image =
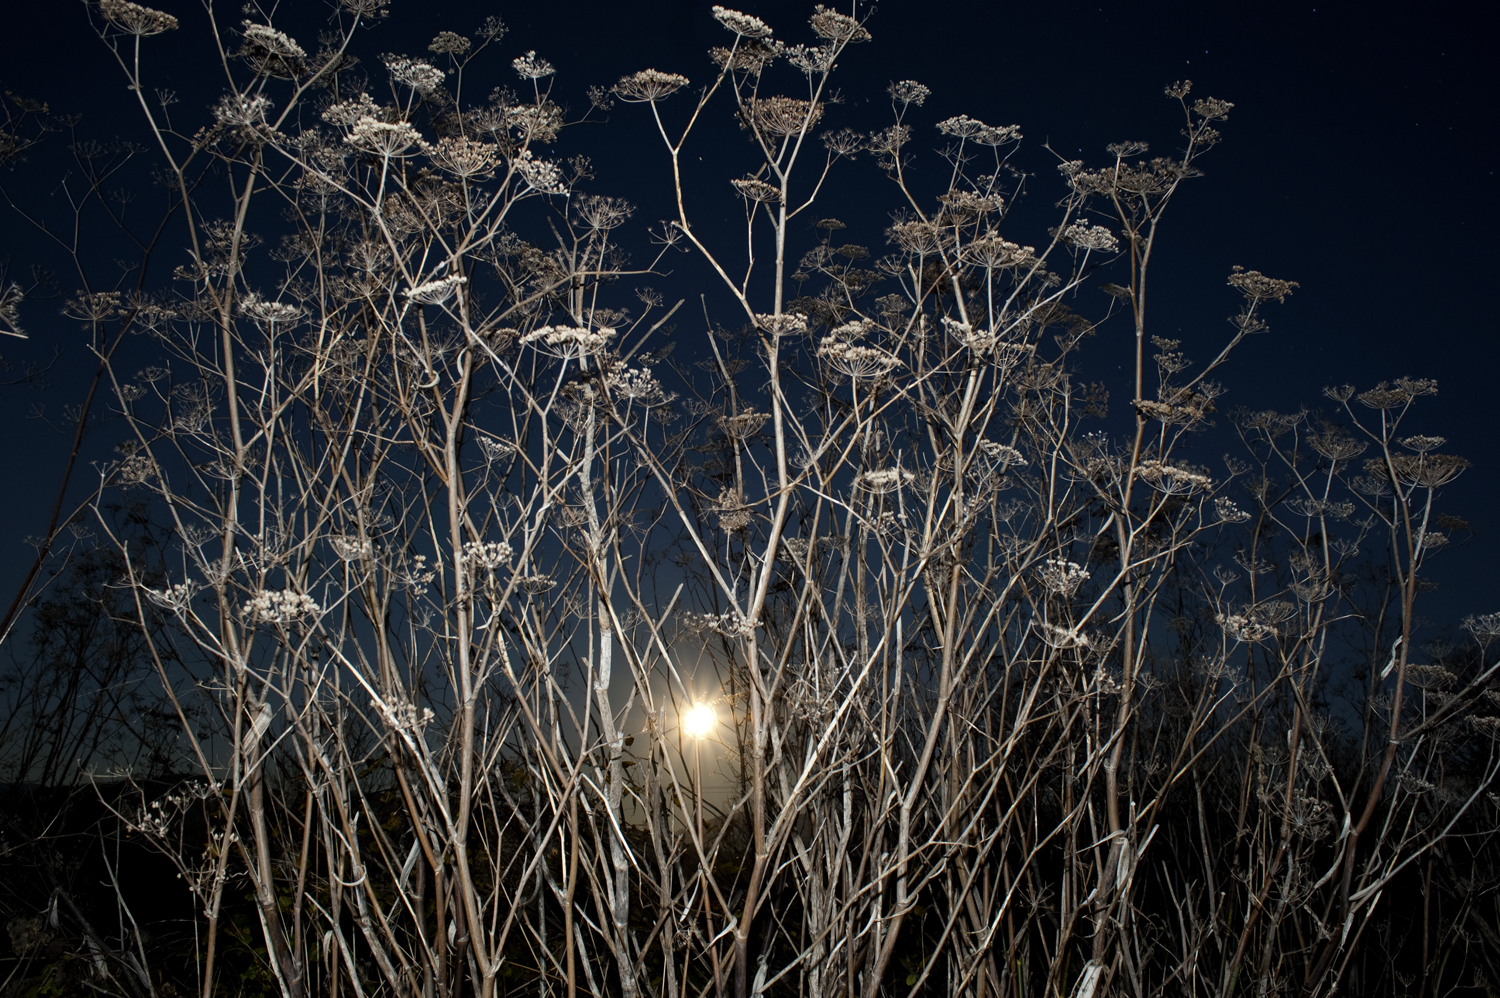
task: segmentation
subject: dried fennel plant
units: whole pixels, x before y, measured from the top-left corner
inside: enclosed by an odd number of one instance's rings
[[[98,505],[99,528],[123,551],[139,620],[182,718],[199,781],[121,818],[176,862],[201,918],[196,988],[222,988],[231,910],[247,885],[269,990],[285,995],[1071,995],[1329,991],[1379,962],[1362,955],[1383,889],[1456,834],[1494,831],[1495,721],[1481,712],[1494,679],[1485,644],[1459,668],[1408,664],[1420,561],[1441,542],[1433,497],[1464,465],[1397,427],[1428,382],[1335,392],[1351,430],[1263,412],[1235,418],[1254,459],[1219,474],[1192,461],[1192,445],[1224,390],[1209,377],[1296,284],[1236,268],[1227,280],[1243,307],[1205,366],[1147,330],[1146,295],[1162,214],[1214,144],[1231,105],[1169,87],[1186,140],[1171,156],[1121,142],[1100,167],[1065,160],[1052,181],[1012,169],[1021,131],[960,115],[937,122],[947,181],[935,195],[914,172],[925,86],[891,84],[892,121],[872,134],[828,126],[837,60],[872,33],[859,17],[817,6],[807,44],[782,43],[758,17],[714,7],[725,34],[706,84],[647,68],[594,95],[595,107],[655,129],[676,215],[654,234],[655,255],[630,264],[621,241],[634,206],[590,190],[590,167],[553,150],[568,125],[550,62],[530,50],[508,60],[520,83],[475,106],[462,86],[503,45],[503,26],[437,34],[426,54],[355,66],[359,21],[383,14],[381,0],[349,0],[316,53],[269,22],[217,28],[228,92],[190,135],[148,101],[151,36],[179,28],[175,18],[123,0],[102,0],[95,22],[137,95],[190,248],[169,291],[83,294],[69,306],[79,321],[149,330],[161,364],[129,375],[102,351],[130,438],[100,484],[137,497],[129,517]],[[714,193],[743,203],[745,230],[721,233],[693,216],[703,197],[679,167],[715,110],[733,108],[748,165]],[[813,209],[863,157],[887,175],[895,209],[877,260]],[[661,260],[672,249],[691,252],[717,299],[734,303],[673,365]],[[1105,391],[1078,381],[1075,359],[1098,327],[1133,329],[1130,431],[1106,433]],[[1329,678],[1351,628],[1384,643],[1353,717],[1329,718]],[[1054,225],[1024,238],[1010,212],[1022,183],[1061,185]],[[1346,568],[1360,544],[1389,548],[1391,588],[1362,603]],[[679,718],[704,700],[719,720],[692,735]],[[1095,292],[1087,275],[1104,264],[1122,281]],[[187,723],[202,702],[218,723]]]

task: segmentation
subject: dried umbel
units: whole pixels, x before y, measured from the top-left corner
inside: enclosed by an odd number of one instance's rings
[[[1237,288],[1248,299],[1256,303],[1272,300],[1283,302],[1293,289],[1299,287],[1298,282],[1269,278],[1257,271],[1244,269],[1236,265],[1228,279],[1229,285]]]
[[[1093,252],[1114,253],[1119,251],[1119,242],[1115,235],[1103,226],[1092,225],[1087,219],[1083,219],[1064,228],[1060,234],[1063,239],[1075,248]]]
[[[472,140],[461,136],[449,136],[439,140],[428,153],[430,157],[440,168],[466,179],[486,176],[494,169],[500,158],[497,144]]]
[[[755,635],[755,624],[736,611],[719,614],[706,614],[682,613],[682,622],[690,633],[699,634],[710,632],[733,638],[748,638]]]
[[[1037,577],[1048,590],[1058,596],[1071,597],[1090,576],[1089,571],[1079,564],[1062,559],[1047,559],[1037,571]]]
[[[387,57],[386,66],[394,82],[410,87],[421,95],[431,95],[441,84],[447,73],[424,61],[401,57]]]
[[[716,501],[709,506],[718,516],[720,528],[732,532],[745,530],[753,521],[754,517],[752,508],[746,504],[744,496],[733,486],[722,489]]]
[[[531,80],[538,80],[553,74],[556,70],[551,63],[540,57],[534,49],[513,60],[512,65],[514,69],[521,78]]]
[[[816,352],[817,356],[828,364],[835,371],[855,381],[871,381],[883,378],[901,364],[899,360],[880,348],[852,344],[836,335],[822,338]]]
[[[288,78],[300,75],[306,69],[306,52],[286,34],[269,26],[245,21],[242,28],[243,46],[239,54],[258,72],[271,76]]]
[[[724,417],[719,420],[721,427],[727,436],[737,440],[747,440],[755,436],[770,418],[769,413],[746,411],[734,416]]]
[[[591,330],[587,328],[554,326],[547,325],[539,327],[521,338],[519,343],[532,346],[539,351],[559,359],[575,359],[597,353],[605,349],[616,334],[616,329],[605,327]]]
[[[775,336],[791,336],[804,334],[808,327],[808,316],[803,313],[786,313],[779,315],[756,314],[756,325]]]
[[[779,188],[769,183],[752,178],[730,180],[732,185],[740,195],[751,201],[762,203],[779,203],[782,199],[782,194]]]
[[[341,560],[348,562],[354,562],[368,559],[373,556],[373,546],[369,538],[356,534],[336,534],[329,537],[330,546]]]
[[[641,405],[650,406],[662,404],[666,401],[666,395],[660,384],[655,378],[649,368],[622,368],[610,376],[609,387],[616,397]]]
[[[958,115],[938,123],[937,128],[943,134],[989,146],[997,146],[1011,142],[1018,142],[1022,137],[1018,125],[1000,126],[991,126],[965,115]]]
[[[1276,632],[1274,625],[1257,619],[1253,613],[1220,613],[1215,618],[1222,628],[1226,636],[1237,642],[1244,643],[1255,643],[1264,641],[1275,636]]]
[[[247,294],[239,303],[239,312],[268,326],[283,325],[295,322],[305,314],[305,310],[300,306],[293,304],[266,301],[254,294]]]
[[[1470,466],[1470,462],[1461,456],[1433,453],[1393,454],[1386,458],[1370,458],[1365,463],[1366,471],[1373,476],[1389,479],[1393,472],[1395,479],[1403,484],[1434,488],[1447,484],[1455,479]]]
[[[459,56],[466,54],[472,47],[471,39],[450,31],[443,31],[438,33],[428,47],[429,51],[440,54]]]
[[[622,224],[635,212],[635,206],[624,199],[598,195],[585,195],[572,199],[571,206],[578,218],[587,224],[590,228],[601,231],[613,230]],[[600,322],[600,316],[595,315],[593,321]]]
[[[517,577],[515,581],[516,588],[529,595],[540,595],[549,591],[557,585],[556,580],[546,574],[531,574]]]
[[[510,456],[516,452],[516,447],[512,442],[487,436],[481,436],[478,441],[480,449],[487,463],[492,463]]]
[[[809,21],[816,34],[837,44],[851,44],[869,41],[872,36],[855,18],[835,11],[819,3]]]
[[[967,262],[991,270],[1035,267],[1038,263],[1034,247],[1018,244],[1004,239],[992,228],[984,234],[973,239],[961,247],[962,258]]]
[[[465,544],[462,551],[465,561],[473,568],[492,572],[509,564],[514,554],[512,546],[505,542],[472,541]]]
[[[1373,388],[1357,395],[1358,401],[1371,408],[1385,410],[1398,408],[1408,405],[1418,397],[1437,394],[1438,390],[1437,381],[1430,379],[1404,377],[1395,380],[1394,384],[1382,381]]]
[[[1055,650],[1086,649],[1092,646],[1092,639],[1078,627],[1064,627],[1044,622],[1037,622],[1034,627],[1046,646]]]
[[[563,180],[561,169],[553,162],[535,159],[530,149],[525,149],[512,160],[512,165],[519,176],[534,190],[540,193],[557,195],[566,194],[568,189]]]
[[[647,69],[623,77],[612,87],[612,92],[627,102],[651,102],[663,99],[690,83],[687,77],[677,74],[663,72],[653,69]]]
[[[146,37],[177,29],[179,25],[176,17],[126,0],[100,0],[99,11],[111,24],[132,35]]]
[[[1462,627],[1477,639],[1482,641],[1486,641],[1500,636],[1500,612],[1468,616],[1462,622]]]
[[[190,580],[160,589],[147,588],[143,587],[142,591],[151,602],[160,607],[179,613],[185,611],[200,588],[198,584]]]
[[[1136,476],[1157,490],[1170,495],[1186,495],[1198,491],[1213,488],[1213,479],[1202,470],[1185,465],[1171,465],[1155,459],[1143,462],[1137,469]]]
[[[964,347],[977,353],[986,353],[995,347],[997,339],[993,330],[975,331],[970,323],[966,323],[944,315],[941,320],[946,331]]]
[[[457,289],[469,281],[466,277],[455,275],[426,282],[409,289],[405,293],[409,300],[416,304],[433,305],[441,304],[452,298]]]
[[[291,622],[320,613],[323,608],[311,597],[291,589],[278,590],[260,590],[242,607],[242,615],[252,622],[273,623],[281,624]]]
[[[1236,524],[1245,522],[1251,519],[1251,514],[1241,509],[1228,497],[1220,496],[1215,501],[1215,513],[1220,522],[1228,524]]]
[[[1205,395],[1190,390],[1173,393],[1170,400],[1156,400],[1136,399],[1131,401],[1138,414],[1144,418],[1157,420],[1170,425],[1178,425],[1196,422],[1215,411],[1213,400]]]
[[[361,151],[384,157],[397,157],[407,153],[414,146],[426,146],[420,134],[415,127],[404,121],[388,123],[368,115],[359,118],[344,140],[347,144]]]
[[[905,80],[897,82],[893,82],[888,86],[887,91],[893,101],[901,104],[922,106],[931,93],[931,89],[913,80]]]
[[[1308,443],[1317,453],[1331,461],[1348,461],[1364,452],[1368,446],[1367,442],[1357,440],[1336,430],[1329,430],[1308,436]]]
[[[715,5],[712,9],[712,14],[724,27],[742,38],[756,39],[769,37],[773,32],[763,21],[756,17]]]
[[[862,490],[877,494],[885,494],[892,493],[916,480],[914,473],[899,467],[889,469],[874,469],[865,471],[855,477],[855,485]]]
[[[816,125],[823,115],[823,105],[790,97],[775,96],[766,98],[750,98],[745,101],[739,113],[742,126],[772,137],[784,137],[801,134]]]

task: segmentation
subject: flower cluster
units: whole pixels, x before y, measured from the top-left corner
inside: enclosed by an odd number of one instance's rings
[[[1076,563],[1061,559],[1046,559],[1037,573],[1039,579],[1048,590],[1062,596],[1072,596],[1077,590],[1090,576],[1089,571]]]
[[[989,146],[998,146],[1004,143],[1018,141],[1022,138],[1018,125],[1000,126],[991,126],[965,115],[958,115],[938,123],[937,128],[941,133]]]
[[[243,606],[242,613],[248,620],[266,623],[286,623],[320,613],[322,609],[315,599],[291,589],[279,590],[260,590]]]
[[[417,129],[405,121],[388,123],[370,116],[360,116],[343,141],[361,151],[385,157],[399,156],[415,145],[425,147],[426,145]]]
[[[782,53],[793,66],[810,76],[826,72],[833,67],[836,50],[832,45],[815,46],[795,45],[783,48]]]
[[[754,178],[731,179],[732,184],[740,195],[750,200],[762,203],[778,203],[783,199],[780,189],[774,185]]]
[[[1274,625],[1258,620],[1253,614],[1242,614],[1238,613],[1224,614],[1216,614],[1216,620],[1227,636],[1238,642],[1247,643],[1256,643],[1275,636],[1276,630]]]
[[[961,224],[978,216],[991,214],[1002,209],[1004,205],[1004,198],[998,194],[983,194],[975,191],[959,189],[951,189],[937,199],[944,205],[945,211],[943,219],[945,224]]]
[[[1035,626],[1045,644],[1049,647],[1060,650],[1067,649],[1086,649],[1092,645],[1091,638],[1078,627],[1067,628],[1039,621]]]
[[[520,338],[520,344],[533,346],[540,351],[559,359],[574,359],[596,353],[606,348],[615,335],[616,329],[605,327],[593,329],[544,325]]]
[[[515,580],[516,587],[527,594],[538,595],[549,591],[556,586],[556,581],[548,575],[542,574],[532,574],[524,576],[518,576]]]
[[[818,4],[809,22],[816,34],[837,44],[850,44],[868,41],[873,37],[854,17],[840,13]]]
[[[827,336],[822,338],[816,350],[816,355],[836,371],[854,380],[875,380],[887,375],[901,363],[898,359],[879,348],[857,345],[853,342],[874,327],[872,322],[865,320],[846,324],[836,328]]]
[[[689,631],[695,634],[710,632],[733,638],[748,638],[754,635],[755,625],[736,610],[720,614],[701,614],[686,613],[682,615],[683,622]]]
[[[756,17],[716,5],[712,7],[712,15],[727,29],[742,37],[756,39],[769,37],[773,32],[763,21]]]
[[[429,152],[430,158],[442,168],[463,178],[481,177],[489,173],[498,163],[498,148],[495,144],[472,140],[462,136],[448,136],[440,139]]]
[[[406,296],[410,301],[420,304],[440,304],[450,299],[458,287],[467,283],[467,278],[459,275],[451,275],[446,277],[422,283],[406,291]]]
[[[373,555],[373,545],[368,538],[355,534],[336,534],[329,537],[329,541],[335,553],[341,560],[351,562],[366,559]]]
[[[177,612],[183,612],[190,604],[192,599],[199,590],[199,586],[190,580],[182,583],[174,584],[163,589],[143,588],[144,593],[150,601],[158,606]]]
[[[487,463],[506,457],[514,453],[516,449],[515,445],[508,441],[482,435],[479,439],[479,447]]]
[[[213,111],[216,122],[227,127],[258,130],[266,124],[267,115],[273,105],[269,98],[258,94],[245,94],[231,93],[223,96],[216,104]]]
[[[102,322],[121,314],[121,296],[119,292],[105,291],[91,293],[79,291],[76,298],[69,300],[62,310],[62,314],[85,322]]]
[[[542,194],[567,194],[567,186],[563,181],[561,169],[553,162],[534,159],[529,148],[520,152],[512,162],[514,169],[530,187]]]
[[[116,482],[126,488],[144,484],[156,477],[157,471],[156,466],[150,455],[144,452],[139,452],[126,457],[120,464],[116,471]]]
[[[292,77],[301,73],[305,67],[306,52],[301,46],[284,33],[269,26],[246,21],[242,25],[244,47],[240,53],[257,71],[271,76]]]
[[[1209,475],[1187,466],[1173,466],[1155,458],[1142,463],[1136,470],[1137,477],[1146,482],[1159,491],[1169,495],[1186,495],[1198,491],[1212,488],[1213,480]]]
[[[491,571],[509,564],[514,552],[509,543],[503,542],[472,541],[465,544],[462,550],[463,556],[470,564]]]
[[[720,527],[729,532],[743,530],[754,520],[751,508],[745,504],[744,497],[734,486],[726,486],[710,508],[718,514]]]
[[[425,594],[429,585],[433,582],[436,576],[436,571],[428,567],[426,554],[415,554],[408,564],[404,565],[399,575],[399,581],[406,586],[413,595],[419,597]]]
[[[947,332],[959,341],[962,346],[977,353],[983,353],[993,349],[996,344],[996,336],[992,330],[976,332],[969,323],[959,321],[944,315],[941,321]]]
[[[268,325],[294,322],[305,313],[300,306],[278,302],[265,301],[255,294],[251,293],[244,296],[239,303],[241,313]]]
[[[1028,463],[1023,454],[1016,447],[982,439],[978,444],[980,450],[988,460],[996,464],[1024,466]]]
[[[862,472],[854,480],[857,487],[869,492],[880,494],[890,493],[914,481],[915,477],[914,473],[900,468],[892,469],[875,469]]]
[[[540,58],[534,49],[513,60],[512,65],[516,72],[524,79],[538,80],[553,74],[556,70],[547,60]]]
[[[381,119],[382,111],[368,93],[362,92],[353,97],[333,104],[324,110],[321,116],[324,121],[341,126],[346,129],[351,129],[363,118]]]
[[[1228,284],[1238,289],[1249,300],[1256,303],[1272,300],[1283,302],[1286,296],[1299,286],[1297,282],[1270,278],[1257,271],[1244,269],[1236,265],[1228,279]]]
[[[733,416],[721,417],[719,421],[721,427],[727,436],[737,440],[747,440],[755,436],[769,419],[770,414],[748,410]]]
[[[678,74],[663,72],[653,69],[647,69],[623,77],[612,87],[613,92],[626,102],[650,102],[663,99],[690,83],[688,78]]]
[[[410,731],[419,733],[436,718],[432,709],[423,708],[419,710],[414,703],[403,700],[388,703],[377,701],[379,711],[387,724],[398,731]]]
[[[1462,627],[1477,639],[1484,640],[1500,637],[1500,612],[1468,616],[1462,622]]]
[[[897,82],[892,82],[887,90],[893,101],[898,102],[904,105],[913,104],[921,106],[931,93],[931,89],[913,80],[904,80]]]
[[[1221,496],[1215,500],[1215,512],[1217,517],[1221,522],[1229,524],[1236,524],[1248,521],[1251,517],[1250,513],[1241,509],[1229,497]]]
[[[766,98],[750,98],[745,101],[740,112],[741,126],[777,138],[797,135],[813,128],[824,114],[824,105],[805,100],[782,96],[774,96]]]
[[[756,325],[775,336],[802,335],[808,330],[808,316],[803,313],[785,313],[780,315],[757,314],[755,317]]]
[[[471,40],[461,35],[451,31],[440,31],[428,46],[429,51],[439,54],[445,54],[460,56],[467,53],[472,47]]]
[[[424,61],[401,57],[388,57],[385,64],[393,80],[412,88],[419,94],[428,95],[434,92],[446,76],[445,72]]]
[[[1346,519],[1356,511],[1354,503],[1309,498],[1293,497],[1286,501],[1287,508],[1300,515],[1311,517],[1328,517],[1338,520]]]
[[[154,35],[178,28],[178,20],[172,16],[127,0],[100,0],[100,13],[111,23],[130,34],[143,37]]]
[[[1035,248],[1008,241],[992,229],[981,236],[975,238],[962,247],[962,254],[967,261],[990,270],[1036,265]]]
[[[658,405],[666,400],[665,393],[649,368],[621,368],[610,376],[609,385],[616,396],[647,406]]]
[[[1062,230],[1060,237],[1078,249],[1108,253],[1116,253],[1119,249],[1119,242],[1115,235],[1105,227],[1092,225],[1088,219],[1081,219],[1077,222],[1069,225]]]

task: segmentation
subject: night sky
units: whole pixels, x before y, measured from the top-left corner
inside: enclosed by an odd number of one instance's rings
[[[1312,5],[914,2],[886,0],[869,23],[875,42],[850,48],[834,78],[846,98],[823,122],[868,131],[889,124],[888,80],[915,79],[934,91],[918,120],[919,173],[936,186],[943,176],[934,122],[961,112],[995,125],[1019,124],[1026,140],[1012,163],[1036,175],[1004,234],[1019,243],[1044,244],[1051,206],[1064,192],[1045,142],[1060,154],[1101,165],[1109,142],[1144,138],[1158,155],[1176,151],[1180,122],[1162,87],[1190,77],[1195,94],[1234,101],[1224,138],[1173,207],[1151,295],[1153,333],[1182,339],[1188,356],[1206,362],[1226,338],[1238,298],[1224,283],[1232,264],[1300,282],[1300,291],[1269,313],[1271,333],[1250,340],[1221,375],[1228,388],[1216,429],[1195,446],[1197,461],[1222,467],[1217,455],[1235,450],[1226,415],[1231,408],[1330,408],[1320,389],[1409,375],[1438,378],[1442,394],[1421,404],[1408,431],[1442,435],[1475,466],[1445,492],[1442,510],[1468,518],[1479,533],[1442,553],[1425,573],[1441,586],[1418,611],[1435,625],[1454,625],[1466,614],[1500,610],[1494,566],[1500,562],[1500,448],[1496,442],[1497,323],[1488,298],[1500,258],[1496,204],[1495,60],[1478,4],[1422,5],[1385,17],[1368,4]],[[437,30],[471,32],[486,15],[499,14],[511,29],[494,61],[494,82],[507,82],[509,59],[531,48],[558,66],[556,94],[577,116],[587,107],[584,89],[650,66],[707,83],[713,72],[705,50],[730,41],[700,0],[629,4],[504,4],[395,0],[392,15],[363,45],[367,65],[382,51],[422,56]],[[87,363],[76,323],[57,315],[58,302],[38,302],[22,311],[31,340],[0,339],[0,354],[18,367],[63,348],[45,391],[0,389],[6,432],[0,439],[6,510],[0,541],[0,594],[7,605],[31,551],[22,540],[43,527],[68,439],[27,414],[38,403],[54,418],[76,398]],[[84,111],[83,136],[144,138],[123,83],[75,0],[11,5],[0,41],[0,85],[65,112]],[[665,157],[642,107],[617,104],[607,122],[566,132],[559,150],[590,153],[599,168],[590,192],[628,197],[641,207],[621,240],[644,239],[644,226],[667,216]],[[182,30],[147,42],[156,84],[179,91],[178,128],[200,124],[224,87],[201,53],[206,18],[196,0],[154,0],[184,22]],[[688,173],[701,226],[742,217],[726,181],[755,164],[723,101],[700,142],[701,174]],[[850,224],[849,238],[883,253],[880,233],[899,200],[868,156],[840,167],[826,210]],[[55,269],[64,295],[79,285],[65,262],[4,208],[0,252],[20,274],[33,262]],[[1091,376],[1115,369],[1114,422],[1127,421],[1129,330],[1122,320],[1086,345]],[[43,150],[2,180],[8,190],[61,220],[55,161]],[[744,2],[739,8],[765,19],[785,42],[811,41],[808,4]],[[311,49],[325,4],[299,0],[274,21]],[[713,289],[691,257],[675,257],[673,275],[657,283],[670,300]],[[1076,308],[1101,315],[1105,296],[1086,290]],[[118,434],[100,426],[93,448],[103,457]],[[92,266],[106,273],[111,253],[101,245]],[[793,71],[780,68],[788,94],[801,84]],[[226,3],[221,22],[237,25],[242,14]],[[701,322],[683,321],[679,340],[701,331]],[[679,94],[666,108],[682,112],[690,99]]]

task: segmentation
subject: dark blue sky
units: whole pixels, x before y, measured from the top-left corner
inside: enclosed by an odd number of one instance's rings
[[[869,24],[875,43],[852,48],[842,62],[843,104],[825,122],[868,130],[887,124],[886,81],[911,78],[933,88],[922,122],[965,113],[993,124],[1019,124],[1027,139],[1015,163],[1037,175],[1007,237],[1031,244],[1045,238],[1045,208],[1062,193],[1044,142],[1066,155],[1098,161],[1107,142],[1146,138],[1159,153],[1174,149],[1179,125],[1161,87],[1182,77],[1195,80],[1195,92],[1236,102],[1221,144],[1173,211],[1152,297],[1154,332],[1182,339],[1189,356],[1206,361],[1229,331],[1224,321],[1237,305],[1223,278],[1235,263],[1301,282],[1301,290],[1271,313],[1272,332],[1249,342],[1226,371],[1224,408],[1326,408],[1322,387],[1409,375],[1438,378],[1443,393],[1421,406],[1411,430],[1445,436],[1475,467],[1446,491],[1445,510],[1471,519],[1481,533],[1434,562],[1430,574],[1441,586],[1423,613],[1437,623],[1500,608],[1494,565],[1500,561],[1500,450],[1494,431],[1500,349],[1487,295],[1500,261],[1496,204],[1495,65],[1478,4],[1431,4],[1383,17],[1370,4],[996,3],[886,1]],[[485,16],[498,13],[511,29],[495,62],[497,83],[510,58],[533,47],[557,66],[559,94],[577,112],[585,108],[584,88],[647,67],[708,79],[707,47],[727,42],[704,2],[505,4],[395,0],[391,19],[377,29],[368,50],[420,54],[437,30],[472,31]],[[8,533],[0,535],[0,579],[5,603],[54,488],[65,440],[24,415],[38,401],[56,415],[74,398],[83,365],[76,326],[45,303],[26,312],[31,341],[0,340],[0,354],[17,363],[65,348],[46,394],[8,388],[0,397],[8,431],[0,441]],[[0,84],[64,111],[84,111],[83,135],[139,137],[124,84],[85,24],[83,3],[54,1],[10,10],[0,44]],[[652,199],[666,195],[661,152],[640,108],[617,106],[606,124],[564,139],[566,153],[586,148],[600,166],[595,192],[625,196],[641,205],[637,223],[664,217]],[[182,115],[198,114],[224,90],[192,53],[204,37],[201,4],[155,0],[183,20],[183,30],[150,42],[163,85],[178,90]],[[896,199],[868,160],[845,167],[843,195],[829,204],[873,246]],[[705,217],[740,213],[723,180],[748,153],[722,121],[707,137],[703,180]],[[57,269],[65,293],[78,283],[12,213],[0,217],[0,249],[19,269],[37,260]],[[744,2],[788,41],[808,40],[806,4]],[[1126,363],[1128,331],[1123,325],[1089,342],[1090,364],[1108,368],[1112,350]],[[56,205],[55,172],[27,176],[24,165],[4,184]],[[277,26],[303,25],[309,43],[325,5],[301,0]],[[1208,439],[1199,458],[1213,463],[1231,442]],[[676,277],[688,292],[697,276],[685,261]],[[239,7],[222,5],[221,20],[236,25]],[[1117,412],[1129,391],[1123,383],[1113,389]]]

